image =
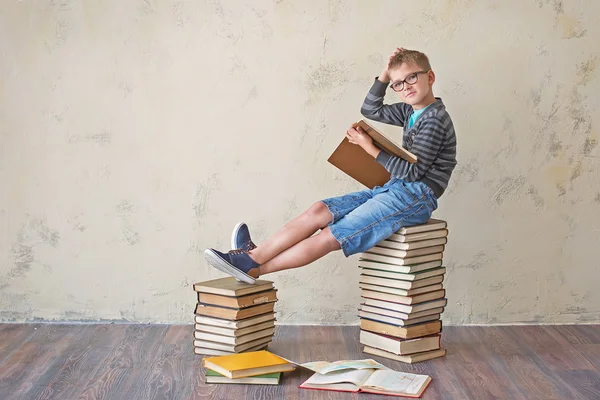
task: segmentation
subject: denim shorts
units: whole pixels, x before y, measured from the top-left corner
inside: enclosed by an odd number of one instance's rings
[[[345,257],[368,250],[397,231],[402,227],[416,225],[424,223],[430,218],[433,211],[437,209],[437,199],[432,190],[425,184],[421,182],[406,182],[397,178],[392,178],[382,186],[377,186],[373,188],[322,200],[333,216],[333,221],[328,225],[332,234],[340,244]]]

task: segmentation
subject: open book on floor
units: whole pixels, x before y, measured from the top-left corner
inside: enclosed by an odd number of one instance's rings
[[[300,388],[352,392],[360,392],[418,398],[421,396],[431,381],[431,377],[427,375],[413,374],[395,371],[388,369],[355,369],[351,370],[345,370],[335,371],[325,374],[315,373],[308,379],[299,386]]]

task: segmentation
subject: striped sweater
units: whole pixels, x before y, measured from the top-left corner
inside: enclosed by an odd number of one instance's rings
[[[441,197],[447,187],[452,173],[457,163],[456,158],[456,136],[451,118],[446,109],[440,97],[435,100],[417,119],[412,127],[404,130],[402,146],[417,156],[417,161],[414,165],[382,150],[375,160],[385,167],[390,173],[392,177],[401,179],[408,182],[421,181],[432,189],[437,198]],[[403,127],[408,126],[408,122],[413,112],[412,106],[403,102],[383,105],[383,100],[387,86],[376,78],[361,107],[361,114],[371,120]]]

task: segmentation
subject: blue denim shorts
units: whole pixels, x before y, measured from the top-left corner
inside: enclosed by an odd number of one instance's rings
[[[397,178],[392,178],[383,186],[377,186],[373,188],[322,200],[333,216],[333,221],[328,225],[332,234],[340,244],[345,257],[368,250],[381,241],[387,238],[402,227],[416,225],[424,223],[430,218],[433,211],[437,209],[437,199],[432,190],[425,184],[421,182],[406,182]]]

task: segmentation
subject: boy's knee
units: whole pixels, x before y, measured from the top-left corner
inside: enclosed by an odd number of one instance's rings
[[[325,227],[333,220],[333,216],[327,207],[322,201],[318,201],[309,208],[307,212],[309,218],[319,221],[321,227]]]
[[[341,245],[333,235],[330,230],[329,227],[326,227],[318,234],[322,236],[324,240],[325,240],[332,250],[337,250],[341,249]]]

